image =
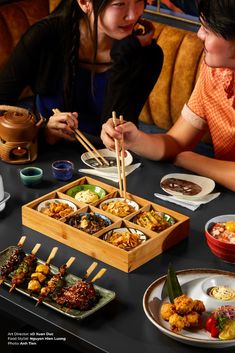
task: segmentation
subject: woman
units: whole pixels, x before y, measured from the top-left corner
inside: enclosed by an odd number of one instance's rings
[[[0,104],[16,105],[19,97],[24,88],[29,85],[34,93],[37,113],[41,113],[48,121],[45,129],[47,141],[52,144],[63,138],[73,140],[73,129],[79,127],[80,131],[99,136],[102,125],[114,109],[128,120],[137,123],[138,116],[161,71],[163,58],[162,51],[153,39],[154,30],[150,22],[140,19],[145,7],[145,0],[64,0],[55,13],[32,26],[22,38],[11,56],[7,64],[0,74]],[[135,27],[138,21],[142,22],[144,30],[135,33]],[[61,113],[52,114],[52,108],[57,108]]]
[[[171,129],[165,134],[148,135],[138,130],[132,123],[128,122],[121,127],[113,128],[112,119],[104,124],[101,135],[103,141],[107,147],[114,148],[114,138],[121,139],[123,132],[126,148],[138,154],[154,160],[173,159],[175,164],[196,173],[213,179],[218,183],[230,189],[235,191],[235,87],[235,28],[234,24],[235,14],[235,0],[200,0],[198,6],[201,25],[197,36],[204,42],[205,52],[204,62],[197,83],[188,103],[184,107],[180,117]],[[209,158],[191,151],[201,139],[207,129],[210,131],[216,158]]]

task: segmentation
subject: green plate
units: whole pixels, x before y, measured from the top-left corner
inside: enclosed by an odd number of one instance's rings
[[[99,296],[99,300],[91,309],[82,311],[65,307],[58,304],[51,299],[47,298],[41,303],[58,312],[71,318],[80,320],[92,314],[107,304],[115,298],[115,292],[106,289],[96,285],[93,285]],[[11,255],[13,251],[18,247],[15,246],[11,246],[0,253],[0,268],[7,260]],[[72,285],[79,280],[82,279],[72,274],[68,273],[65,277],[65,288]],[[23,294],[36,301],[38,298],[38,294],[31,294],[26,288],[16,287],[15,290]],[[58,273],[59,268],[50,264],[50,269],[52,274]],[[9,277],[5,279],[3,283],[7,286],[11,288],[11,279],[9,274]],[[43,260],[37,259],[37,263],[45,263]]]
[[[75,197],[76,193],[78,193],[80,191],[89,190],[97,194],[100,199],[106,195],[106,191],[98,186],[93,185],[89,184],[82,184],[71,188],[72,189],[67,190],[66,194],[72,197]]]

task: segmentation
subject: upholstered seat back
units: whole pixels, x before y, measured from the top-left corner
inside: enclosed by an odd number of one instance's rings
[[[28,28],[31,25],[37,21],[41,18],[49,14],[49,0],[23,0],[9,3],[0,6],[0,69],[7,60],[12,50],[15,46],[19,40],[21,36]]]
[[[164,53],[164,61],[162,71],[158,80],[145,105],[141,113],[140,120],[146,123],[155,124],[159,127],[165,129],[169,129],[179,116],[184,103],[187,102],[195,84],[203,54],[203,43],[198,38],[196,33],[184,30],[158,23],[154,23],[155,29],[156,29],[155,36]]]

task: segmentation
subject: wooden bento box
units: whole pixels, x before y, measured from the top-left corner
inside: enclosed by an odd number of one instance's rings
[[[139,206],[139,210],[134,212],[128,216],[123,218],[118,217],[104,211],[99,208],[99,204],[106,199],[120,196],[118,189],[109,185],[88,177],[82,177],[35,200],[22,206],[22,223],[26,226],[46,235],[60,242],[119,269],[125,272],[130,272],[139,267],[164,251],[187,237],[189,228],[189,218],[186,216],[134,195],[127,193],[127,198],[136,202]],[[58,220],[39,212],[36,208],[42,202],[53,198],[65,199],[74,203],[78,208],[74,214],[88,212],[96,212],[106,216],[113,222],[109,226],[91,235],[72,226],[65,223],[66,217]],[[113,229],[121,227],[133,228],[142,231],[146,236],[147,240],[136,247],[128,251],[109,243],[103,239],[104,234]],[[176,219],[176,223],[162,231],[158,232],[146,229],[132,222],[133,218],[141,212],[151,210],[160,211]],[[88,205],[66,194],[69,189],[81,184],[90,184],[98,186],[106,191],[106,195],[97,201]]]

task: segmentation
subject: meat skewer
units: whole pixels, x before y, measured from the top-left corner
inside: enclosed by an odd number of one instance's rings
[[[40,292],[42,284],[46,279],[50,272],[50,263],[51,261],[55,256],[58,250],[58,247],[54,247],[51,252],[46,261],[45,264],[38,264],[36,268],[34,273],[31,274],[31,279],[28,284],[28,290],[32,292]]]
[[[99,293],[95,289],[93,283],[98,279],[106,272],[106,268],[102,268],[94,277],[90,282],[83,280],[79,280],[71,286],[67,288],[63,288],[61,291],[54,299],[56,303],[66,307],[70,309],[74,308],[80,310],[88,310],[96,304],[99,299]]]
[[[19,265],[14,274],[11,281],[12,285],[9,291],[10,294],[14,289],[17,286],[22,284],[26,278],[26,277],[30,275],[30,274],[33,270],[36,264],[36,256],[35,256],[41,245],[42,244],[37,243],[34,247],[30,254],[25,256],[22,261]]]
[[[40,304],[46,297],[54,295],[57,291],[61,289],[63,285],[63,279],[68,268],[71,266],[75,259],[75,257],[71,257],[67,262],[67,263],[61,266],[60,265],[59,271],[57,274],[53,275],[51,279],[48,281],[47,285],[41,288],[39,297],[36,303],[36,306]]]
[[[2,283],[6,278],[9,274],[9,273],[13,272],[17,265],[22,261],[25,254],[22,248],[24,243],[26,239],[26,236],[22,236],[19,241],[16,248],[14,250],[10,256],[9,259],[8,258],[5,264],[4,263],[0,270],[1,274],[0,281],[0,286]]]

